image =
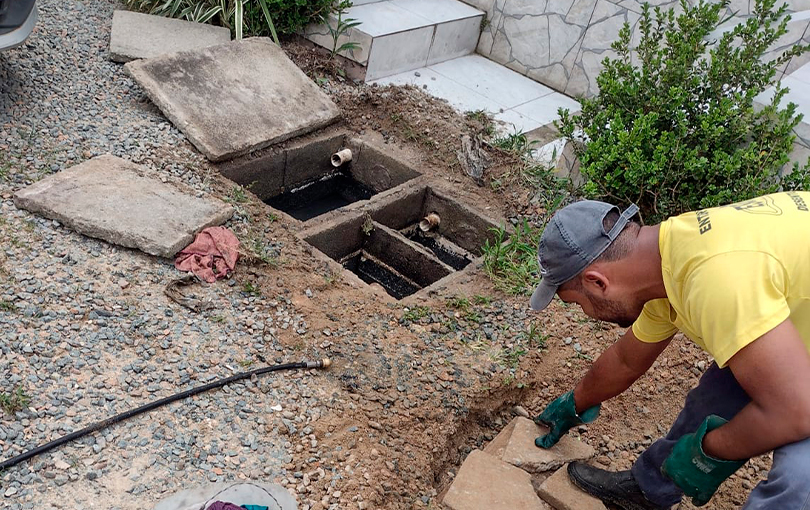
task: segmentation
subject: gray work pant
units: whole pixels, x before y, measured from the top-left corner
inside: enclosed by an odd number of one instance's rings
[[[683,435],[694,432],[708,415],[714,414],[730,420],[750,402],[750,398],[740,386],[729,368],[721,369],[714,362],[700,379],[698,386],[689,392],[683,408],[665,437],[658,440],[642,453],[632,467],[632,473],[646,497],[655,504],[664,507],[669,507],[679,503],[683,494],[681,490],[668,478],[662,474],[660,468],[675,444]],[[810,510],[810,438],[802,441],[786,445],[774,450],[773,465],[766,480],[759,483],[751,493],[743,509],[748,510]]]

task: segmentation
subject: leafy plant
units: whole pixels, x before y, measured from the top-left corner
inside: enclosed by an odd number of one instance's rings
[[[513,132],[495,138],[492,142],[494,146],[506,151],[510,152],[521,158],[530,158],[534,152],[534,147],[537,143],[537,140],[529,140],[524,132],[519,130],[513,126]]]
[[[13,302],[8,301],[4,300],[0,300],[0,311],[7,312],[15,312],[17,309]]]
[[[246,193],[243,187],[237,185],[232,187],[227,198],[225,200],[231,203],[243,203],[247,202],[248,198]]]
[[[533,323],[532,323],[526,331],[520,333],[519,337],[526,340],[529,346],[541,349],[545,348],[548,337],[548,335],[543,333],[540,327]]]
[[[406,309],[402,317],[402,321],[407,321],[414,322],[419,320],[424,317],[430,315],[431,311],[430,307],[426,306],[413,306],[413,307]]]
[[[287,35],[294,34],[309,23],[323,23],[332,9],[332,0],[153,0],[124,0],[129,9],[152,14],[227,27],[232,31],[236,40],[248,36],[271,36],[276,44],[280,44],[278,34]]]
[[[473,298],[474,303],[478,305],[488,305],[492,302],[492,298],[488,296],[479,295],[475,295]]]
[[[525,218],[522,223],[517,226],[514,233],[508,237],[505,228],[492,229],[495,239],[491,242],[487,240],[483,248],[484,270],[494,282],[497,288],[512,295],[529,295],[538,278],[537,247],[542,230],[531,225]]]
[[[528,353],[523,347],[516,346],[511,348],[504,348],[496,355],[496,361],[500,364],[509,368],[513,369],[517,368],[521,357]]]
[[[792,131],[800,119],[793,104],[778,108],[786,90],[778,87],[771,103],[760,109],[754,107],[754,98],[768,87],[780,66],[809,48],[796,44],[769,62],[764,56],[787,31],[786,5],[774,10],[776,0],[756,0],[752,17],[716,36],[726,2],[711,3],[701,0],[693,7],[683,0],[681,15],[644,6],[639,24],[641,35],[637,50],[631,51],[631,29],[626,23],[612,47],[618,54],[616,58],[606,58],[597,80],[600,91],[596,97],[582,100],[582,114],[576,117],[561,109],[560,132],[576,142],[583,175],[587,178],[586,194],[622,203],[637,202],[647,220],[656,221],[681,212],[724,204],[784,188],[806,188],[810,183],[808,171],[796,165],[784,176],[779,171],[786,164],[795,139]]]
[[[8,414],[13,415],[14,413],[23,409],[30,403],[31,398],[22,386],[17,386],[12,392],[0,392],[0,407]]]
[[[333,41],[330,58],[334,58],[338,54],[345,51],[350,51],[361,48],[359,43],[350,41],[344,43],[338,47],[338,42],[341,36],[345,35],[351,29],[362,23],[352,18],[343,19],[346,10],[352,6],[351,0],[342,0],[334,6],[334,12],[336,15],[336,23],[334,28],[330,22],[327,26]]]
[[[257,296],[261,295],[261,292],[258,286],[255,285],[251,282],[245,282],[242,289],[243,293],[250,295]]]
[[[470,306],[470,300],[463,296],[454,296],[447,299],[446,301],[448,305],[453,308],[459,309],[464,311],[469,310]]]

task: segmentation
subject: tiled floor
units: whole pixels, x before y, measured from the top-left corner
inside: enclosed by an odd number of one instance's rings
[[[557,111],[560,107],[578,111],[580,105],[574,100],[481,56],[470,55],[412,71],[408,71],[374,81],[380,85],[395,84],[411,84],[423,88],[433,95],[444,99],[460,111],[486,110],[502,123],[501,131],[510,132],[514,131],[527,132],[554,121],[559,117]]]

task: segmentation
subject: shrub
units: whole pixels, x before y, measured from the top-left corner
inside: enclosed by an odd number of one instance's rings
[[[223,26],[231,29],[238,40],[243,36],[271,36],[278,42],[277,34],[291,35],[310,23],[323,23],[332,9],[332,0],[125,0],[127,7],[131,9],[152,14]]]
[[[639,24],[641,39],[636,51],[630,51],[631,31],[627,23],[612,46],[619,56],[605,59],[597,81],[600,91],[596,97],[582,100],[582,113],[577,118],[562,110],[558,126],[565,137],[575,141],[586,179],[585,193],[619,203],[637,202],[647,221],[657,221],[674,214],[750,198],[782,188],[806,188],[810,182],[807,171],[794,164],[792,173],[780,176],[780,169],[787,164],[795,136],[792,131],[801,119],[792,103],[782,110],[778,106],[786,91],[778,88],[772,102],[761,109],[754,108],[754,98],[771,84],[780,65],[809,48],[798,44],[768,63],[763,57],[787,28],[786,5],[774,10],[775,0],[756,0],[753,16],[718,36],[713,34],[724,21],[720,16],[726,4],[701,1],[692,7],[682,0],[683,15],[655,8],[655,16],[645,4]]]

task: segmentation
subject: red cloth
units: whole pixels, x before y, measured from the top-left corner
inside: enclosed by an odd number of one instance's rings
[[[224,227],[209,227],[200,232],[192,243],[177,254],[175,261],[175,267],[179,270],[186,272],[192,272],[201,279],[209,283],[214,283],[217,279],[226,277],[235,267],[238,256],[239,241],[233,233]]]

